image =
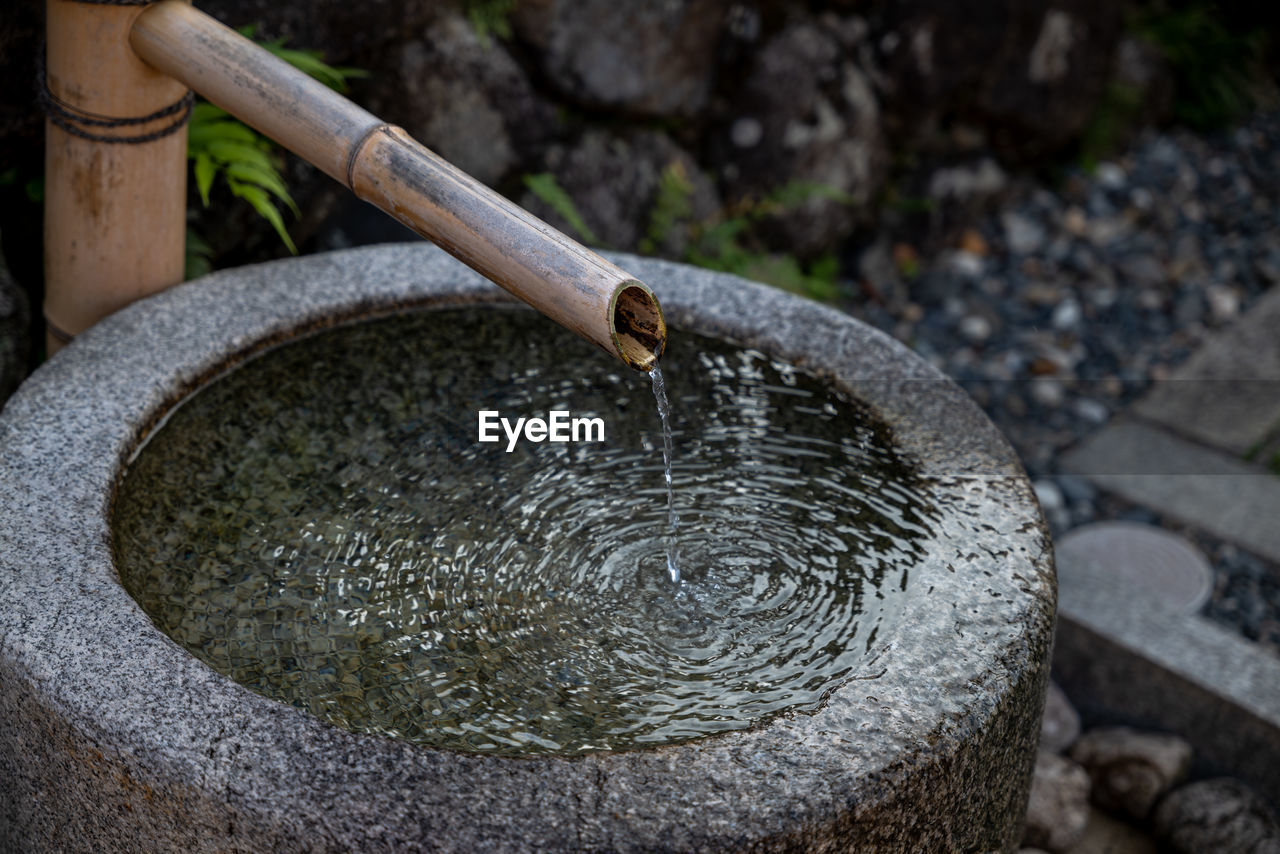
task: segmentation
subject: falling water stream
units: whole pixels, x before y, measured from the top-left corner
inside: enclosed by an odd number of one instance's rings
[[[667,529],[665,540],[668,573],[672,582],[678,584],[680,580],[678,545],[677,539],[678,521],[674,498],[672,466],[672,433],[670,423],[670,409],[660,365],[656,364],[649,374],[662,426],[663,440],[664,475],[666,488],[667,510]]]
[[[629,749],[749,727],[781,713],[813,710],[834,689],[865,668],[889,633],[910,571],[933,544],[939,504],[875,414],[822,379],[757,351],[685,331],[670,336],[662,365],[679,421],[680,455],[674,460],[663,380],[604,362],[594,348],[529,311],[488,307],[431,310],[325,330],[254,357],[182,401],[130,462],[114,501],[112,527],[117,567],[126,588],[161,629],[209,666],[258,692],[344,727],[447,749],[517,754]],[[514,417],[564,410],[605,422],[603,441],[484,444],[477,442],[477,413],[483,409]],[[673,477],[681,487],[678,554]],[[664,431],[658,433],[650,391],[656,393]]]

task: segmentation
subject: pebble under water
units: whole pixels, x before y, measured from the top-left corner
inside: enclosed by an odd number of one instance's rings
[[[648,377],[612,362],[593,347],[528,310],[488,307],[425,311],[327,330],[254,358],[186,399],[140,450],[120,484],[113,510],[114,549],[122,582],[159,628],[211,667],[254,690],[344,727],[443,748],[511,754],[582,752],[669,743],[752,725],[784,711],[812,711],[849,676],[871,671],[878,631],[887,632],[910,570],[931,539],[934,503],[884,426],[864,408],[808,374],[755,352],[695,334],[673,330],[662,363],[671,396],[680,581],[674,583],[667,565],[668,517],[660,425]],[[606,422],[603,443],[478,444],[477,413],[484,408],[512,419],[559,409]]]

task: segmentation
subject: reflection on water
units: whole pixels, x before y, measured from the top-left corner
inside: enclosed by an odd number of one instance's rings
[[[679,514],[679,583],[668,574],[662,435],[646,376],[611,363],[590,346],[528,311],[489,308],[441,310],[335,329],[271,352],[208,386],[182,405],[144,448],[122,482],[114,513],[116,560],[125,585],[159,627],[210,666],[252,689],[348,728],[448,748],[506,753],[575,752],[670,742],[751,725],[783,710],[811,710],[865,659],[931,532],[934,503],[890,445],[890,434],[863,409],[802,372],[753,352],[689,333],[674,332],[662,362],[672,396],[674,500]],[[477,411],[493,408],[512,418],[560,409],[606,421],[604,443],[478,444]]]

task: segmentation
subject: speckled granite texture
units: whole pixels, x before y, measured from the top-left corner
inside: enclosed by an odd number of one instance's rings
[[[576,758],[512,759],[440,752],[342,730],[246,690],[201,664],[158,631],[118,583],[108,548],[108,504],[115,479],[143,433],[182,392],[244,355],[309,327],[416,303],[506,300],[505,295],[431,246],[414,243],[324,255],[219,273],[131,307],[85,334],[35,374],[9,403],[0,422],[0,782],[0,851],[721,851],[1013,851],[1026,800],[1046,682],[1055,599],[1051,552],[1032,492],[1008,446],[961,392],[898,344],[837,312],[736,278],[651,260],[621,257],[619,263],[654,287],[673,326],[722,334],[830,375],[879,409],[928,475],[946,482],[955,505],[973,524],[912,571],[923,573],[875,665],[848,682],[816,713],[784,716],[756,729],[651,750]]]

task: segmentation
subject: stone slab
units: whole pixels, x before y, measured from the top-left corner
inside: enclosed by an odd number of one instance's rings
[[[1200,617],[1163,610],[1160,603],[1098,563],[1081,560],[1060,575],[1059,615],[1054,657],[1054,676],[1089,724],[1115,722],[1176,733],[1191,742],[1201,771],[1231,774],[1249,782],[1273,801],[1280,801],[1280,658]]]
[[[1224,453],[1196,445],[1151,426],[1131,421],[1117,421],[1095,434],[1063,456],[1061,467],[1062,472],[1083,476],[1108,491],[1230,541],[1269,560],[1280,562],[1280,477]]]
[[[1280,433],[1280,288],[1272,288],[1241,320],[1213,336],[1167,379],[1156,383],[1150,392],[1133,407],[1137,415],[1197,441],[1243,457]]]

